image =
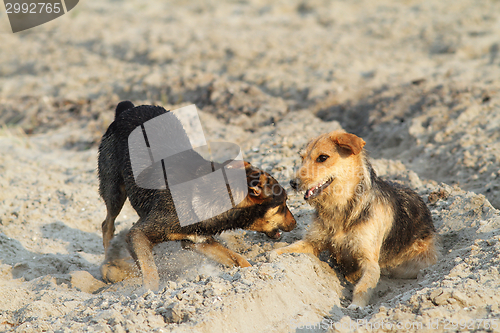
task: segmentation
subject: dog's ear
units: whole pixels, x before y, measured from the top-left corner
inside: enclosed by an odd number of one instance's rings
[[[347,133],[335,133],[331,135],[332,141],[337,144],[341,147],[350,151],[355,155],[359,154],[362,150],[366,143],[363,139],[353,134]]]
[[[249,195],[255,198],[262,197],[260,198],[265,198],[268,191],[266,191],[267,177],[263,171],[257,168],[255,168],[248,162],[239,160],[235,163],[234,161],[226,167],[229,169],[245,169],[247,180],[248,187],[248,191]]]
[[[253,186],[248,188],[249,192],[250,195],[254,197],[258,197],[262,194],[262,190],[261,188],[257,186]]]
[[[257,198],[263,200],[273,196],[272,187],[268,183],[268,177],[262,170],[251,169],[250,173],[247,173],[248,190],[250,197]]]

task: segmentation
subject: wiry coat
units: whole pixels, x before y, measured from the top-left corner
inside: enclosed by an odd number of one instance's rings
[[[429,209],[415,192],[399,184],[385,181],[378,177],[373,169],[363,148],[365,142],[355,135],[337,131],[323,135],[311,141],[302,155],[303,163],[291,185],[296,189],[306,190],[305,198],[316,210],[316,218],[302,241],[281,249],[275,250],[277,254],[288,252],[306,252],[318,255],[324,250],[328,250],[344,271],[347,279],[354,282],[358,280],[354,291],[353,306],[364,306],[368,303],[370,296],[378,281],[382,269],[391,275],[404,278],[416,277],[419,270],[436,262],[437,258],[436,244],[436,232]]]

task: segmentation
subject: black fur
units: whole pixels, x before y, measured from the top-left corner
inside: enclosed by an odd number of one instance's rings
[[[134,107],[133,103],[129,101],[121,101],[117,106],[115,112],[115,119],[123,112]]]
[[[382,247],[382,252],[391,255],[395,255],[406,249],[418,239],[423,240],[436,232],[430,211],[419,195],[410,189],[399,184],[385,181],[378,179],[377,186],[383,190],[394,210],[394,221],[388,236],[385,240]]]
[[[118,215],[127,197],[141,218],[133,228],[144,228],[145,234],[156,235],[150,242],[157,243],[165,241],[168,234],[175,233],[207,235],[217,234],[225,230],[248,227],[258,218],[262,218],[269,209],[282,203],[286,198],[286,194],[277,195],[267,202],[254,206],[243,208],[234,208],[208,220],[182,227],[180,225],[171,194],[168,188],[164,190],[151,190],[138,187],[134,179],[130,161],[128,142],[128,136],[136,127],[151,119],[167,112],[164,108],[150,105],[133,107],[131,102],[121,102],[116,108],[116,119],[109,127],[103,137],[99,148],[98,167],[98,173],[100,182],[99,191],[106,203],[108,210],[114,215]],[[187,135],[181,138],[177,135],[167,139],[173,144],[189,141]],[[270,178],[269,188],[273,186],[274,179]],[[198,155],[198,159],[204,159]]]
[[[367,162],[370,172],[370,176],[373,190],[377,193],[377,197],[382,197],[386,203],[392,206],[394,213],[394,219],[391,229],[382,246],[381,253],[389,256],[393,256],[400,253],[411,245],[418,239],[425,239],[436,232],[431,213],[426,205],[418,194],[409,188],[400,184],[394,182],[386,181],[377,176],[371,165]]]

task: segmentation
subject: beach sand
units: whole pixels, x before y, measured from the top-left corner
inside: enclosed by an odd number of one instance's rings
[[[1,33],[0,75],[0,331],[15,332],[342,332],[486,330],[500,331],[500,277],[497,265],[500,259],[500,97],[500,1],[447,0],[443,1],[257,1],[129,1],[81,1],[71,12],[38,28],[15,34]],[[221,234],[218,239],[254,264],[248,268],[226,268],[173,242],[154,247],[162,285],[157,294],[142,288],[140,277],[113,284],[104,283],[98,267],[104,260],[101,226],[107,212],[98,192],[97,147],[102,135],[113,119],[116,103],[126,99],[138,104],[157,104],[171,110],[191,104],[197,105],[207,141],[230,141],[240,145],[245,159],[271,173],[288,191],[290,208],[299,225],[277,242],[250,231],[236,230]],[[369,306],[361,310],[349,310],[353,287],[326,257],[291,254],[270,259],[266,252],[300,239],[312,221],[314,210],[287,184],[300,160],[298,153],[312,137],[339,128],[362,136],[377,171],[383,178],[400,181],[416,190],[428,204],[441,240],[439,262],[421,272],[417,279],[403,280],[382,277]],[[116,247],[123,246],[123,235],[138,218],[128,201],[117,220]]]

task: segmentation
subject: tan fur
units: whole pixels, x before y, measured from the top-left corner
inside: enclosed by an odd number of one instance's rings
[[[112,216],[108,211],[105,219],[102,224],[103,242],[104,250],[106,254],[107,252],[109,247],[115,231],[114,222],[117,216]]]
[[[229,266],[250,267],[251,265],[244,257],[230,250],[210,237],[208,241],[197,243],[190,243],[183,246],[190,249],[191,249],[203,254],[219,263]]]
[[[296,225],[295,219],[289,210],[286,206],[281,205],[267,211],[263,218],[257,220],[247,229],[249,230],[261,232],[270,232],[280,225],[280,229],[284,231],[290,231],[294,229]],[[282,212],[278,212],[281,208]]]
[[[390,230],[394,219],[394,212],[391,206],[387,204],[371,190],[371,182],[368,167],[364,164],[365,157],[363,147],[366,143],[357,136],[340,131],[335,131],[318,137],[310,142],[301,154],[302,164],[296,175],[300,182],[300,189],[307,190],[333,178],[332,182],[318,197],[310,199],[310,204],[316,208],[317,216],[303,240],[273,251],[276,255],[293,252],[308,253],[318,256],[323,250],[328,250],[336,261],[346,268],[346,278],[353,283],[357,281],[354,289],[352,307],[362,307],[368,304],[371,294],[378,283],[382,268],[395,277],[415,277],[419,270],[436,262],[437,256],[434,237],[416,241],[410,248],[394,257],[380,257],[382,245]],[[351,225],[366,207],[370,207],[371,215],[367,221],[357,225]],[[355,195],[359,195],[359,200],[344,217],[337,212],[347,209],[349,200]],[[322,163],[317,160],[322,154],[329,157]]]
[[[424,240],[417,240],[408,250],[393,258],[383,258],[384,262],[381,266],[388,275],[401,278],[416,278],[420,270],[437,262],[438,257],[436,239],[435,237],[430,237]]]
[[[111,261],[105,261],[100,268],[103,280],[109,283],[115,283],[127,279],[135,277],[140,277],[141,275],[132,257],[120,259],[122,258],[115,259]]]
[[[112,209],[107,209],[107,214],[105,219],[102,223],[103,243],[105,255],[106,255],[112,239],[114,235],[115,229],[114,223],[119,213],[116,216],[111,213]],[[121,190],[125,192],[125,186],[121,184]]]
[[[190,234],[170,234],[169,240],[176,240],[183,241],[182,245],[184,249],[189,249],[205,255],[216,262],[229,266],[248,267],[252,265],[242,256],[230,250],[219,243],[211,236],[202,236]],[[101,268],[103,279],[107,282],[115,283],[133,277],[140,277],[140,273],[136,265],[131,257],[122,258],[120,253],[113,253],[117,250],[111,246],[107,252],[106,259]],[[148,275],[152,280],[146,281],[148,287],[156,287],[159,283],[159,276],[156,280],[157,272],[156,265],[152,265],[146,260],[146,264],[140,267],[146,270]],[[143,253],[138,254],[147,258],[147,256]]]
[[[144,286],[148,289],[154,290],[158,290],[159,286],[159,276],[156,265],[154,261],[152,250],[153,244],[148,240],[146,236],[143,232],[139,230],[132,235],[130,240],[135,246],[134,250],[137,257],[135,261],[138,265],[143,277]]]

